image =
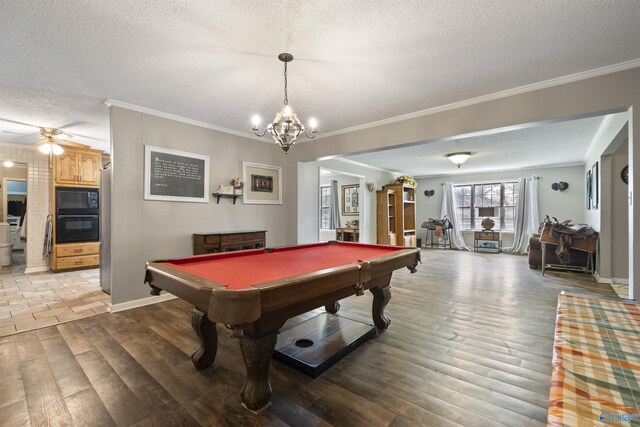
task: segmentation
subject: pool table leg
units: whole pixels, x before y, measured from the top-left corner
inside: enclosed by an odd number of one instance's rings
[[[384,314],[384,310],[391,298],[391,286],[388,285],[381,288],[377,287],[373,287],[369,289],[373,296],[372,315],[375,326],[379,329],[387,329],[391,322],[391,320]]]
[[[335,314],[339,311],[340,307],[340,305],[338,301],[333,302],[333,303],[325,305],[325,308],[326,312],[333,314]]]
[[[278,331],[275,331],[257,338],[249,336],[245,333],[239,340],[241,350],[245,364],[246,370],[246,380],[240,392],[242,403],[246,408],[255,413],[259,413],[271,406],[270,398],[272,391],[269,381],[269,371],[270,363],[277,338]]]
[[[196,369],[200,370],[209,367],[214,363],[217,352],[218,341],[216,324],[209,319],[206,314],[194,308],[192,315],[192,326],[198,337],[200,342],[200,347],[192,354],[191,359]]]

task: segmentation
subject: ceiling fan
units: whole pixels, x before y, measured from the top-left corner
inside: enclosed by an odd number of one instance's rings
[[[36,145],[39,145],[39,151],[44,154],[51,155],[61,155],[64,151],[60,145],[55,142],[59,140],[73,137],[70,135],[65,133],[58,129],[52,128],[40,128],[40,132],[44,139],[39,141]]]

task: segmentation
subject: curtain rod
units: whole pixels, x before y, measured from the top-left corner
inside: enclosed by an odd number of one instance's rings
[[[489,184],[507,182],[515,182],[520,180],[520,178],[516,178],[515,181],[512,177],[512,179],[505,179],[501,180],[501,179],[493,180],[473,181],[469,181],[451,183],[455,186],[458,185],[470,185],[485,184]],[[540,180],[540,177],[536,176],[532,176],[534,177],[528,177],[528,178],[536,180]],[[446,183],[441,181],[441,185],[445,185]]]

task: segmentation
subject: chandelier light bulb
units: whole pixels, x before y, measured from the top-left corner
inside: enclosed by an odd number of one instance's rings
[[[52,150],[54,155],[60,155],[64,152],[63,148],[59,145],[54,143],[53,145],[52,143]]]
[[[255,128],[256,128],[260,125],[261,121],[261,120],[260,116],[256,114],[252,118],[252,123],[254,127]]]
[[[317,128],[318,123],[316,119],[312,117],[309,121],[309,125],[313,131],[314,130]]]
[[[285,117],[290,117],[292,113],[291,107],[288,105],[287,104],[284,108],[283,113]]]

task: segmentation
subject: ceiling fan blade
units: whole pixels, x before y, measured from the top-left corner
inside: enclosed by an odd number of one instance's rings
[[[2,132],[5,133],[10,134],[14,134],[16,135],[27,136],[31,134],[28,134],[16,132],[3,130]]]

